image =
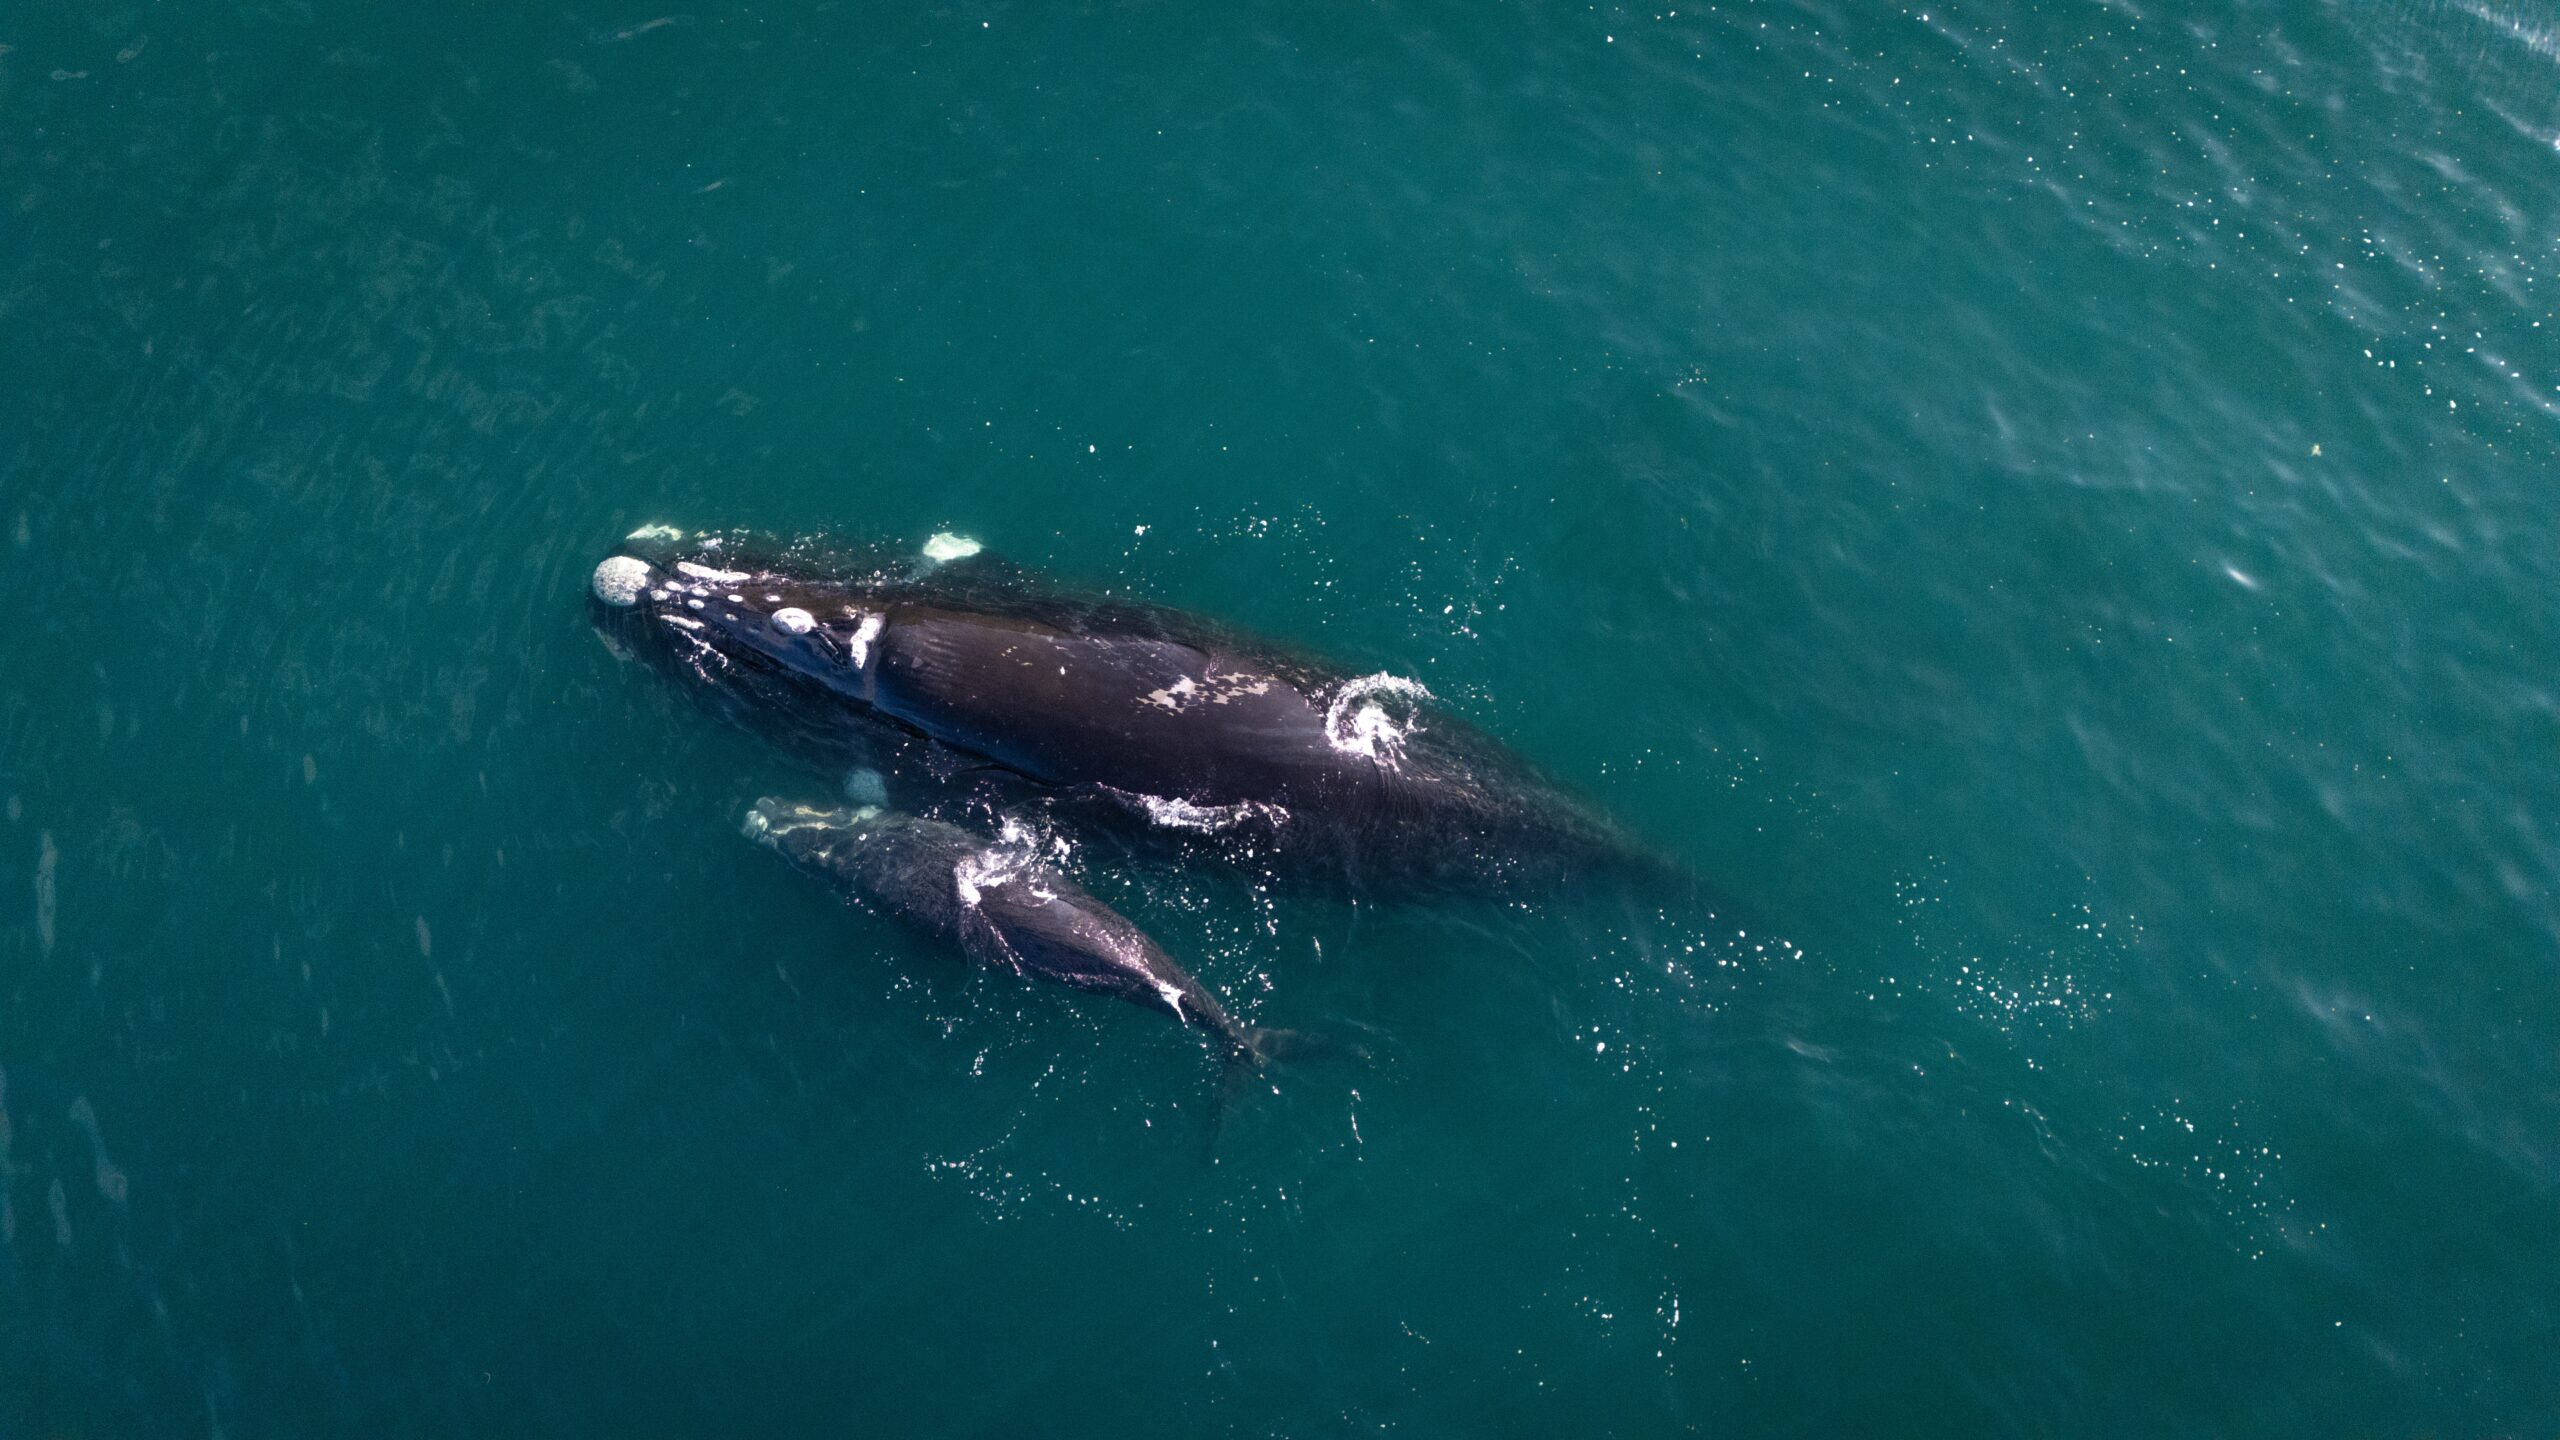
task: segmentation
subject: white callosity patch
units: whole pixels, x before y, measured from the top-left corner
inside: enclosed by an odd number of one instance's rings
[[[652,573],[647,563],[633,557],[616,555],[599,562],[591,581],[594,593],[600,601],[618,608],[628,608],[636,604],[650,582]]]
[[[927,560],[939,564],[946,563],[978,554],[983,548],[982,542],[946,531],[935,533],[925,542],[922,553]]]
[[[816,623],[813,616],[806,610],[796,607],[785,607],[772,612],[771,622],[778,630],[791,635],[804,635],[814,629]]]
[[[736,585],[750,578],[746,572],[723,570],[688,561],[678,561],[675,567],[679,572],[701,581],[724,585]]]
[[[1328,706],[1325,719],[1326,737],[1335,749],[1392,764],[1401,760],[1406,740],[1419,728],[1414,713],[1432,694],[1418,681],[1382,672],[1348,681]],[[1407,712],[1401,721],[1379,702],[1382,698],[1400,703]]]
[[[742,831],[750,838],[768,842],[801,830],[826,827],[843,828],[869,821],[882,813],[879,806],[865,805],[849,812],[828,810],[796,804],[783,811],[768,799],[750,808],[742,822]]]
[[[711,667],[716,665],[723,670],[730,668],[728,658],[700,634],[706,627],[703,622],[684,615],[662,612],[656,617],[677,631],[676,638],[685,643],[681,658],[687,669],[698,678],[707,681],[711,680]],[[700,602],[687,602],[698,608]]]

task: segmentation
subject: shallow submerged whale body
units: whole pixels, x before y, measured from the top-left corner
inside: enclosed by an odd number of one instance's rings
[[[1421,685],[1389,675],[1357,676],[1178,611],[1071,594],[943,536],[917,560],[873,550],[773,549],[736,533],[690,535],[655,527],[637,533],[593,571],[592,606],[607,641],[671,674],[729,716],[839,764],[1028,786],[1077,814],[1213,847],[1267,876],[1396,897],[1436,891],[1517,896],[1600,870],[1679,878],[1597,812],[1541,777],[1499,741],[1434,707]]]
[[[871,807],[825,809],[768,798],[758,802],[745,818],[744,832],[855,900],[959,949],[976,962],[1033,979],[1116,997],[1164,1014],[1206,1034],[1229,1062],[1261,1064],[1300,1047],[1297,1033],[1243,1024],[1142,930],[1041,857],[1031,837],[1015,831],[992,839],[942,821]]]

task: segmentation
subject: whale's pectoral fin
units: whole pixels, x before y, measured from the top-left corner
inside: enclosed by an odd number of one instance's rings
[[[927,565],[942,566],[982,554],[985,548],[982,542],[973,537],[964,536],[948,531],[938,531],[927,539],[921,547],[921,558]]]
[[[955,551],[945,546],[945,558],[933,558],[930,552],[915,558],[903,570],[903,582],[919,593],[941,601],[967,605],[1069,595],[1058,580],[983,548]]]
[[[937,587],[988,584],[1017,588],[1034,583],[1033,572],[987,549],[978,539],[940,531],[928,539],[906,569],[910,580],[931,579]]]

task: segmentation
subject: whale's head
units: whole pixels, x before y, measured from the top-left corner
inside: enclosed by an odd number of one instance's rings
[[[877,552],[779,546],[737,533],[693,533],[652,525],[635,532],[595,565],[587,582],[590,616],[610,649],[663,672],[749,724],[809,730],[869,706],[877,638],[886,620],[886,594],[898,581],[898,572]]]
[[[950,826],[875,805],[812,805],[770,797],[758,800],[743,818],[742,833],[778,854],[801,872],[827,880],[855,896],[897,908],[921,903],[927,911],[949,903],[955,889],[956,868],[975,848],[966,834]]]
[[[815,806],[769,797],[757,801],[744,818],[741,831],[749,838],[767,846],[805,869],[827,870],[843,848],[860,844],[882,825],[887,812],[875,806],[839,807]]]

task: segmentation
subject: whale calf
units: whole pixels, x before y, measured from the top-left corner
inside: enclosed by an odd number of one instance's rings
[[[1420,684],[1388,675],[1358,675],[1178,611],[1065,593],[959,541],[932,546],[921,561],[870,551],[776,551],[739,536],[649,528],[597,564],[590,581],[591,609],[608,641],[673,676],[730,718],[839,763],[1012,788],[1086,818],[1213,848],[1263,874],[1400,898],[1436,891],[1516,896],[1601,870],[1680,878],[1600,813],[1542,777],[1500,741],[1440,710]]]
[[[1243,1024],[1143,931],[1039,856],[1029,837],[1016,833],[991,839],[945,822],[875,807],[823,808],[766,798],[757,802],[744,819],[744,833],[863,904],[957,947],[978,963],[1034,979],[1113,996],[1165,1014],[1206,1034],[1229,1061],[1261,1064],[1296,1046],[1296,1033]]]

